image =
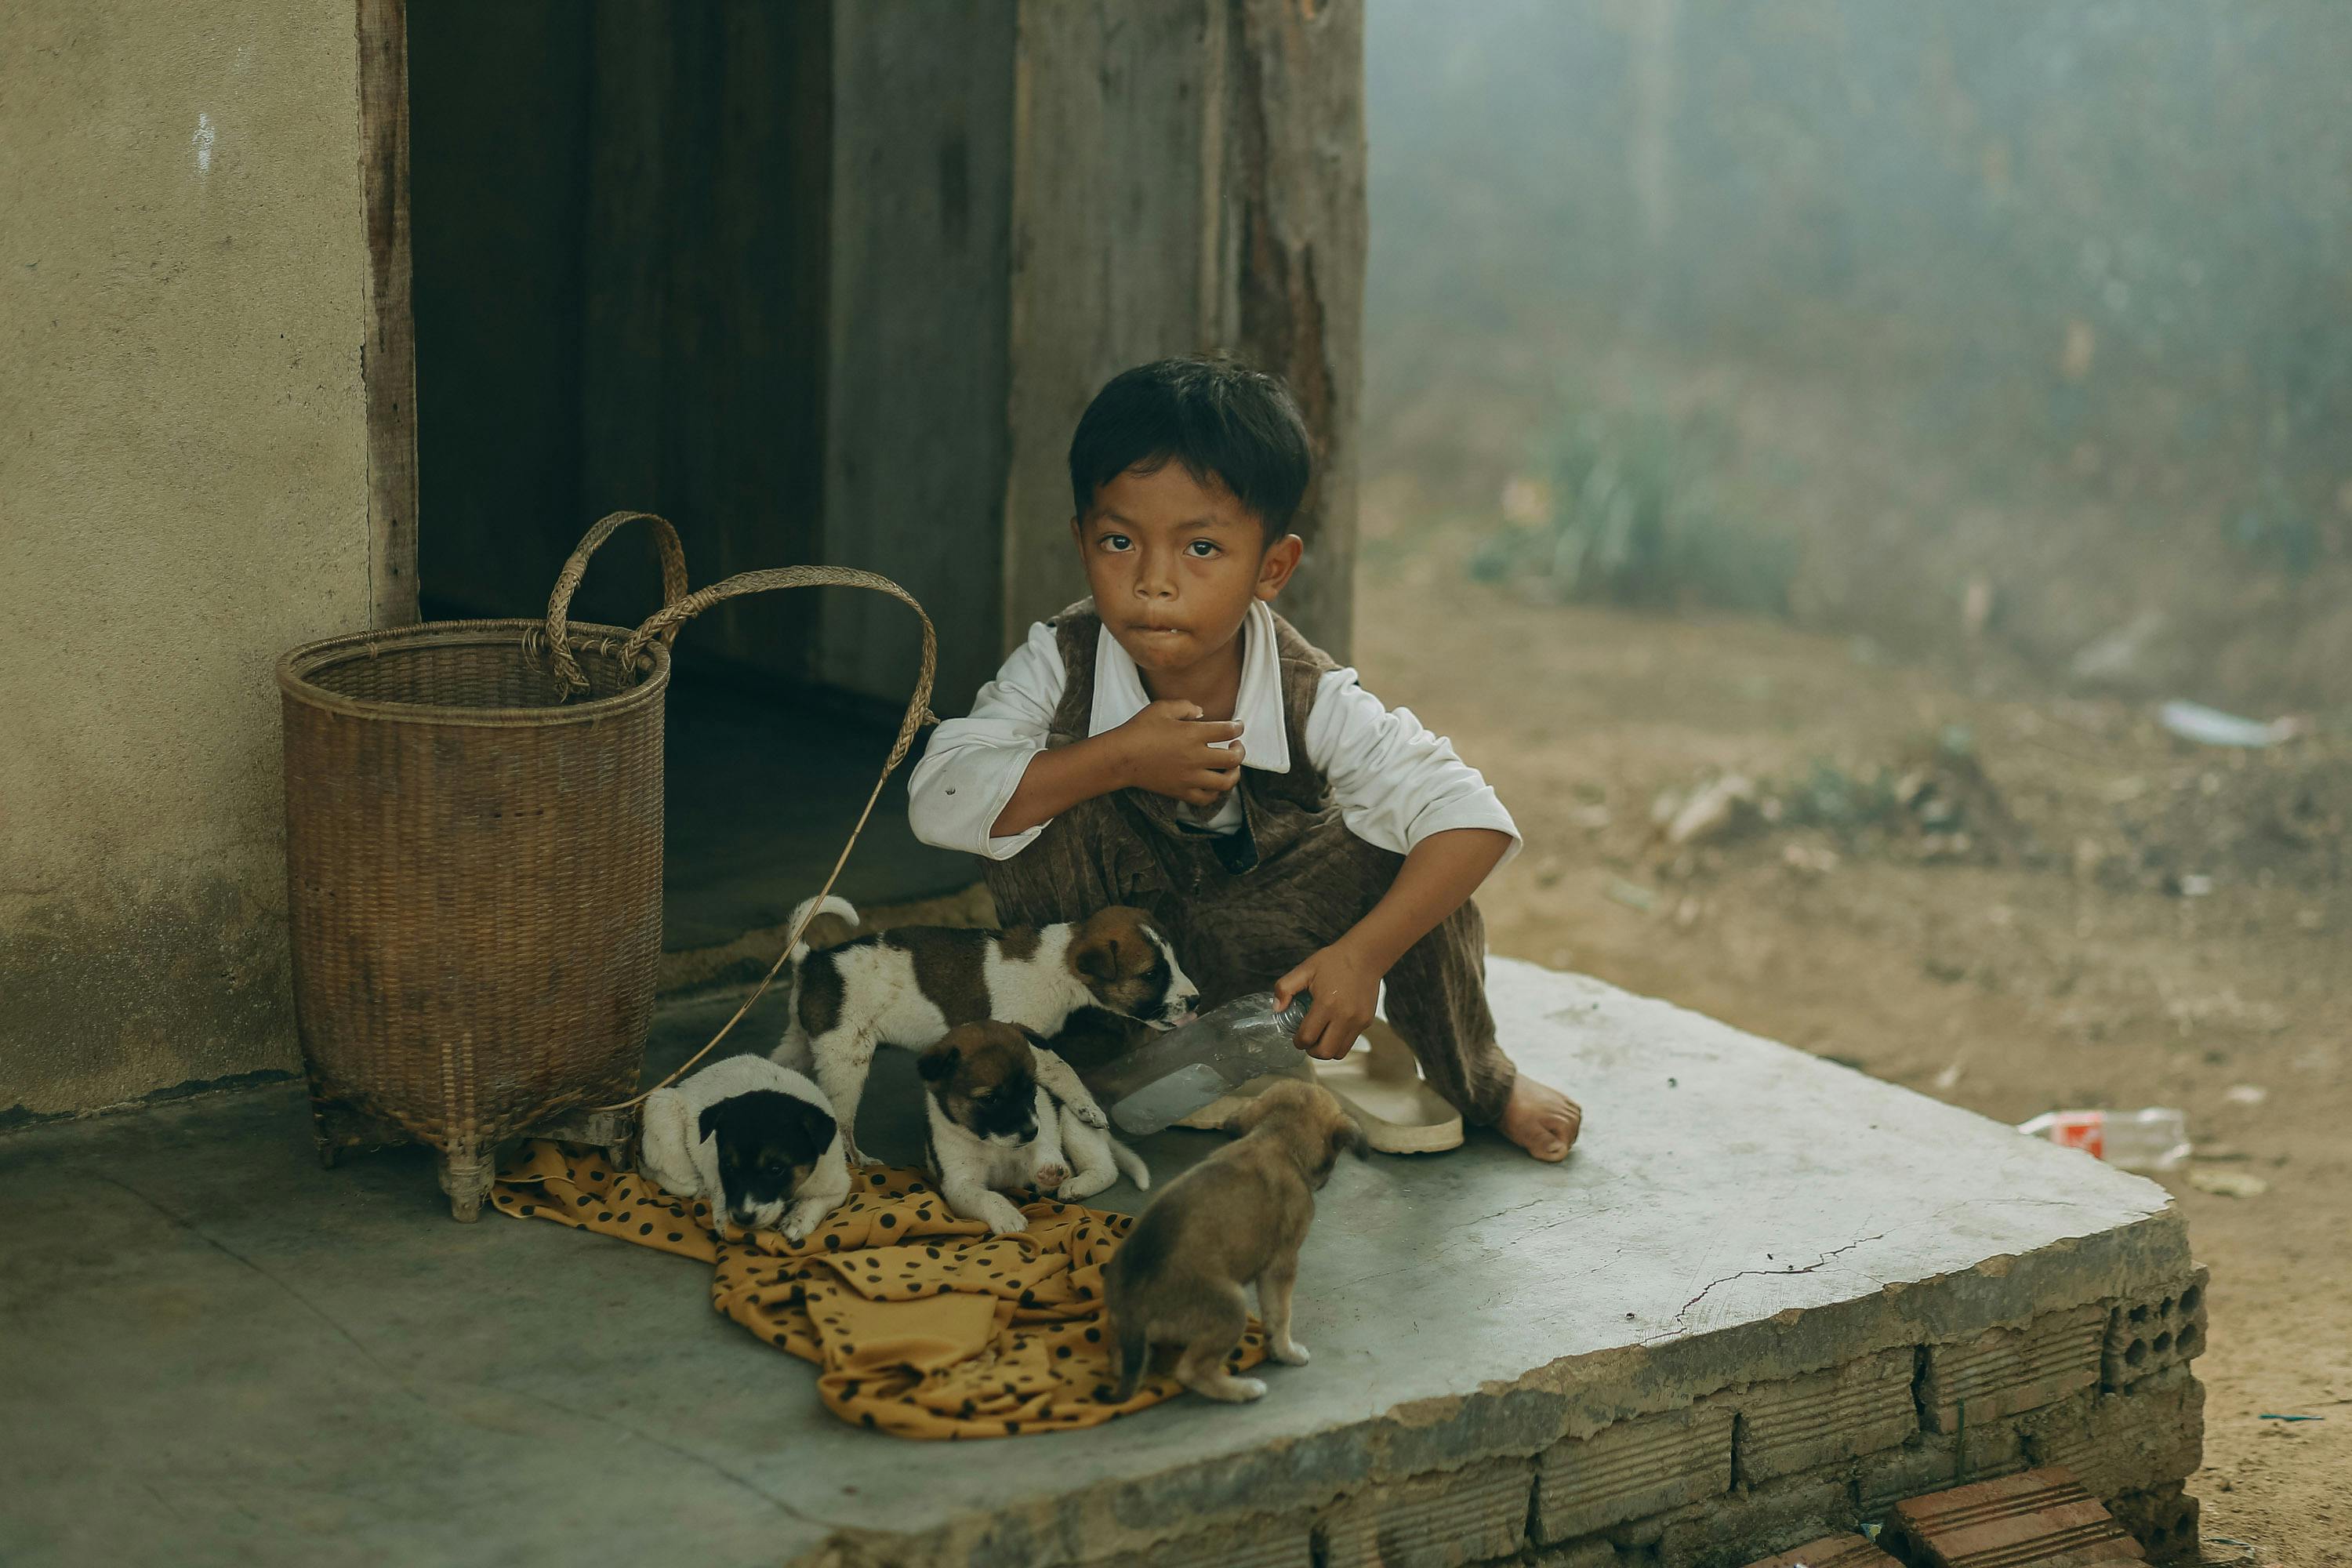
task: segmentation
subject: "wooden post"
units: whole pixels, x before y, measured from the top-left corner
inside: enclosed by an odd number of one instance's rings
[[[361,160],[368,265],[368,298],[362,365],[366,405],[370,552],[368,621],[373,627],[412,624],[418,619],[415,371],[408,172],[409,153],[405,0],[356,0]]]
[[[1307,637],[1343,659],[1351,643],[1360,410],[1363,278],[1367,243],[1362,0],[1227,0],[1223,69],[1225,123],[1220,159],[1227,242],[1224,263],[1233,297],[1232,349],[1244,360],[1286,377],[1299,401],[1317,446],[1317,474],[1301,510],[1298,529],[1307,542],[1307,562],[1281,606]]]
[[[1222,0],[1135,0],[1112,5],[1025,0],[1020,9],[1013,87],[1008,417],[1012,441],[1004,502],[1003,644],[1016,643],[1030,625],[1086,595],[1067,526],[1072,509],[1066,453],[1077,419],[1100,385],[1121,370],[1165,355],[1215,348],[1222,337],[1220,279],[1203,237],[1217,183],[1202,158],[1210,126],[1221,117],[1209,75],[1212,39],[1222,31]]]
[[[1311,637],[1345,658],[1351,630],[1365,222],[1361,0],[1132,0],[1111,7],[1024,0],[1020,16],[1013,118],[1013,219],[1003,641],[1085,592],[1067,535],[1066,446],[1078,415],[1110,374],[1160,355],[1223,350],[1285,376],[1297,394],[1316,441],[1318,475],[1299,518],[1309,556],[1281,607]]]

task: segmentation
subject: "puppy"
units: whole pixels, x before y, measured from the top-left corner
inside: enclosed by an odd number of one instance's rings
[[[1286,1364],[1304,1365],[1309,1355],[1289,1334],[1297,1255],[1313,1216],[1315,1199],[1342,1151],[1363,1151],[1363,1132],[1329,1092],[1312,1083],[1286,1080],[1267,1089],[1227,1124],[1242,1136],[1170,1184],[1150,1205],[1106,1268],[1106,1303],[1118,1373],[1116,1401],[1130,1398],[1157,1343],[1182,1346],[1174,1374],[1193,1392],[1222,1401],[1254,1401],[1265,1392],[1263,1381],[1231,1375],[1223,1363],[1245,1331],[1248,1310],[1243,1285],[1254,1280],[1271,1352]]]
[[[994,1019],[1050,1037],[1077,1010],[1094,1006],[1164,1029],[1187,1019],[1199,999],[1199,989],[1185,976],[1167,939],[1141,910],[1113,906],[1082,921],[1003,931],[918,927],[896,929],[813,952],[802,945],[793,950],[794,982],[789,1020],[772,1059],[812,1073],[836,1111],[852,1162],[865,1163],[856,1142],[856,1113],[874,1052],[882,1043],[922,1050],[959,1025]],[[1106,1129],[1108,1119],[1067,1063],[1050,1050],[1036,1050],[1033,1070],[1038,1081],[1090,1129]],[[838,898],[826,898],[819,912],[856,919],[855,909]]]
[[[786,1240],[799,1242],[848,1194],[849,1178],[841,1133],[821,1089],[803,1076],[754,1054],[725,1058],[692,1075],[676,1087],[653,1091],[644,1106],[639,1166],[673,1194],[706,1198],[713,1234],[723,1237],[725,1221],[731,1216],[746,1230],[782,1226]]]
[[[1100,1192],[1125,1172],[1140,1190],[1150,1187],[1150,1172],[1139,1157],[1106,1131],[1088,1126],[1036,1079],[1036,1058],[1045,1056],[1029,1032],[997,1020],[959,1026],[921,1054],[917,1068],[926,1086],[927,1161],[944,1200],[961,1217],[984,1221],[997,1236],[1025,1229],[1027,1220],[1000,1189],[1043,1188],[1063,1201],[1078,1201]]]

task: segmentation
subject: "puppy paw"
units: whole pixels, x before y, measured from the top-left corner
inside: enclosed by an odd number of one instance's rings
[[[1294,1340],[1270,1344],[1270,1352],[1277,1361],[1288,1365],[1302,1366],[1309,1363],[1310,1356],[1308,1351]]]
[[[1084,1102],[1072,1101],[1068,1107],[1072,1113],[1082,1124],[1096,1130],[1107,1130],[1110,1124],[1107,1115],[1098,1105],[1090,1100]]]
[[[1266,1384],[1260,1379],[1234,1376],[1226,1378],[1213,1389],[1203,1387],[1198,1390],[1213,1398],[1234,1403],[1255,1402],[1266,1393]]]
[[[992,1235],[1003,1236],[1023,1232],[1028,1228],[1028,1219],[1008,1200],[992,1194],[992,1201],[978,1217],[989,1226]]]
[[[1040,1190],[1058,1188],[1070,1180],[1070,1173],[1066,1164],[1056,1162],[1039,1165],[1034,1173],[1033,1185]]]

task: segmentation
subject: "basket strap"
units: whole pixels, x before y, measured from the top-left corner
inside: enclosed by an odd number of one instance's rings
[[[688,576],[680,542],[672,523],[655,513],[623,510],[610,513],[593,525],[564,563],[550,596],[546,629],[547,649],[563,691],[586,690],[590,684],[571,647],[568,633],[570,603],[584,574],[590,557],[612,533],[627,522],[642,520],[652,525],[662,569],[665,606],[675,606],[688,595]],[[625,670],[631,668],[630,660],[620,666]],[[667,636],[675,637],[674,624]],[[531,651],[526,637],[526,653]]]
[[[646,643],[656,637],[673,637],[685,621],[723,600],[774,590],[828,585],[862,587],[888,595],[913,608],[921,624],[922,641],[918,679],[891,747],[859,816],[816,897],[809,900],[787,935],[780,953],[755,990],[693,1057],[651,1087],[630,1099],[596,1109],[617,1111],[635,1107],[658,1089],[676,1082],[715,1049],[766,993],[803,940],[806,928],[833,889],[890,775],[904,760],[922,725],[938,722],[929,705],[937,669],[936,629],[919,603],[899,584],[877,574],[856,569],[821,566],[801,566],[750,572],[722,580],[670,603],[635,630],[621,651],[621,668],[629,668]]]

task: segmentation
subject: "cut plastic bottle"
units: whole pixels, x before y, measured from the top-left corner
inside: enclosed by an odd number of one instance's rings
[[[2079,1149],[2121,1169],[2143,1172],[2164,1172],[2179,1168],[2192,1153],[2183,1110],[2167,1108],[2150,1108],[2135,1110],[2067,1110],[2046,1112],[2019,1125],[2019,1131],[2066,1147]]]
[[[1209,1011],[1181,1027],[1150,1037],[1135,1050],[1087,1075],[1088,1087],[1108,1108],[1110,1117],[1123,1131],[1138,1137],[1156,1132],[1244,1083],[1270,1073],[1294,1070],[1300,1058],[1294,1038],[1310,1006],[1311,997],[1302,991],[1286,1009],[1277,1009],[1271,993],[1248,994]]]

